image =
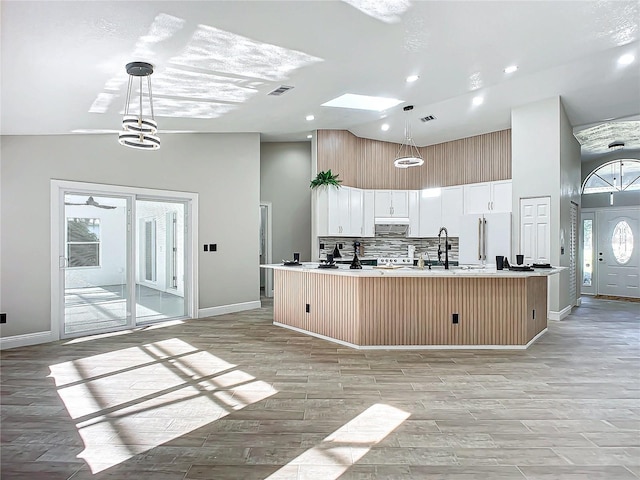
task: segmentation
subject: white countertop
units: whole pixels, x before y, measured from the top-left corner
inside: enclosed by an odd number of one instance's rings
[[[518,278],[538,276],[548,276],[557,274],[568,267],[539,268],[525,272],[506,270],[498,270],[494,267],[479,268],[475,267],[451,267],[447,270],[442,267],[433,267],[430,271],[426,266],[423,270],[416,267],[403,267],[391,269],[382,269],[378,267],[365,266],[361,269],[350,269],[348,265],[338,265],[338,268],[324,269],[318,268],[318,262],[304,262],[299,266],[285,266],[281,264],[261,265],[261,268],[269,268],[275,270],[296,270],[321,274],[364,277],[379,277],[383,276],[392,277],[481,277],[493,278],[497,277],[512,278]]]

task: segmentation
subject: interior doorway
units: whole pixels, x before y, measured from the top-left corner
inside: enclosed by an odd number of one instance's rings
[[[183,193],[53,180],[52,185],[52,239],[52,318],[61,338],[115,331],[156,321],[197,317],[196,267],[194,230],[197,207],[197,194]]]
[[[259,250],[259,265],[272,263],[272,202],[261,201],[260,206],[260,211]],[[271,269],[266,269],[260,268],[260,281],[261,295],[268,297],[273,297],[273,273]]]

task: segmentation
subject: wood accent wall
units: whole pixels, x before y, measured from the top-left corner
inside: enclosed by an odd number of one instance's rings
[[[331,170],[339,175],[345,185],[369,189],[420,189],[508,179],[512,177],[511,168],[511,129],[500,131],[419,148],[425,162],[424,166],[405,169],[394,168],[393,162],[400,144],[356,137],[346,130],[317,130],[317,171]]]
[[[439,277],[364,277],[321,274],[312,272],[275,270],[274,321],[354,344],[367,346],[414,345],[525,345],[547,326],[547,277],[499,278]],[[452,313],[459,313],[459,324],[452,324]],[[305,304],[310,305],[310,313],[305,312]]]
[[[360,344],[360,330],[356,319],[359,318],[358,303],[351,300],[358,297],[358,277],[353,277],[330,275],[318,275],[310,272],[296,271],[286,271],[274,270],[274,320],[284,324],[354,344]],[[310,304],[310,312],[306,314],[305,305]]]
[[[360,139],[349,132],[345,130],[319,130],[317,137],[317,153],[318,163],[317,168],[318,172],[331,169],[333,173],[338,173],[343,185],[350,186],[355,186],[358,182],[358,169],[361,162],[361,154]]]

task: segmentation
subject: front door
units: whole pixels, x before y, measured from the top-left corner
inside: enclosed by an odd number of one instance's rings
[[[640,292],[639,284],[640,268],[640,211],[636,208],[631,209],[610,209],[598,211],[596,222],[598,230],[597,256],[598,268],[598,294],[605,295],[640,298]]]

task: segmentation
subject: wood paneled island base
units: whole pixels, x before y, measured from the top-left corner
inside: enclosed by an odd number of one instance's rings
[[[380,274],[376,271],[331,272],[308,268],[274,268],[274,324],[286,327],[357,348],[526,348],[547,329],[547,276],[553,272],[533,275],[505,275],[501,273],[466,275],[430,275],[427,271],[422,275],[413,274],[405,276],[398,272]],[[456,313],[458,323],[453,322]]]

